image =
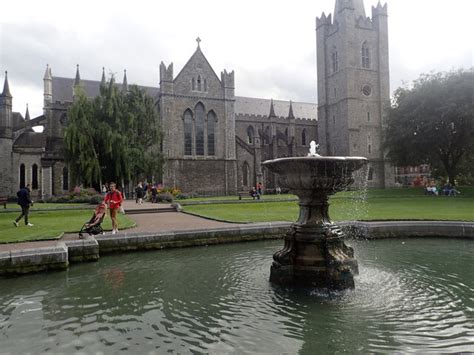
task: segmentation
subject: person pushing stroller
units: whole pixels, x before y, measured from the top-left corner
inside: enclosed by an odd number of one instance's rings
[[[116,189],[116,184],[112,182],[109,184],[110,190],[106,195],[104,199],[104,203],[108,206],[110,212],[110,216],[112,221],[112,234],[118,233],[117,213],[121,206],[123,200],[122,193]]]

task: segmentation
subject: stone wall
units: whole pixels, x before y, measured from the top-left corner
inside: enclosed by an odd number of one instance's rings
[[[12,140],[10,139],[0,138],[0,160],[1,164],[0,173],[0,197],[6,197],[11,196],[15,193],[12,188],[13,169],[12,164]]]
[[[185,193],[194,193],[200,195],[224,195],[237,193],[236,168],[236,160],[232,161],[220,159],[211,160],[203,159],[173,159],[168,161],[165,167],[165,171],[167,178],[165,183],[165,187],[175,187],[180,189]]]

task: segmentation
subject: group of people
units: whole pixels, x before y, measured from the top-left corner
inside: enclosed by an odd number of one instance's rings
[[[251,187],[253,188],[249,191],[249,195],[255,200],[255,199],[260,200],[260,198],[262,194],[262,190],[263,186],[261,182],[257,183],[256,187]]]
[[[455,196],[461,193],[454,186],[449,183],[447,183],[441,188],[440,188],[433,182],[431,182],[431,183],[425,186],[425,194],[428,195],[437,196],[441,195],[448,196]]]
[[[116,184],[112,181],[108,186],[109,190],[105,192],[103,203],[108,208],[112,223],[112,234],[116,234],[118,230],[117,214],[120,209],[122,205],[123,197],[122,193],[116,188]],[[19,204],[22,210],[20,215],[13,221],[14,227],[19,227],[19,223],[22,218],[24,218],[25,225],[29,227],[35,226],[31,223],[29,223],[29,210],[33,203],[31,199],[30,192],[30,186],[29,184],[17,191],[18,206]]]
[[[136,199],[135,199],[137,204],[143,204],[143,200],[151,200],[152,204],[157,202],[158,191],[161,187],[161,185],[159,184],[150,184],[146,182],[145,183],[139,182],[136,187],[135,190]]]

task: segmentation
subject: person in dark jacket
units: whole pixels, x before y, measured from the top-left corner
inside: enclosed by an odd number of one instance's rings
[[[27,226],[31,227],[34,225],[28,222],[29,209],[32,204],[33,204],[30,197],[30,186],[29,184],[25,187],[20,189],[17,193],[18,201],[18,205],[20,205],[22,209],[22,213],[20,215],[13,223],[17,228],[19,225],[19,221],[24,217],[26,227]]]

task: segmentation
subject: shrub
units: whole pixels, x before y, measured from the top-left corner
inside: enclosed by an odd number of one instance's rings
[[[192,196],[188,194],[182,193],[180,193],[176,195],[175,198],[179,200],[182,200],[191,198]]]
[[[180,194],[181,194],[181,190],[177,188],[169,187],[171,188],[160,188],[158,189],[158,193],[168,193],[175,197]]]
[[[162,192],[157,194],[157,202],[169,202],[169,203],[173,202],[173,195],[171,193],[167,192]]]
[[[40,202],[57,203],[83,203],[98,204],[103,200],[102,196],[96,193],[93,195],[78,195],[70,194],[72,195],[55,196],[48,198]]]
[[[103,196],[101,195],[95,195],[91,197],[89,203],[92,204],[100,204],[103,200]]]
[[[77,186],[72,190],[72,191],[70,195],[71,198],[78,197],[89,197],[97,195],[99,193],[93,188],[84,188]]]

